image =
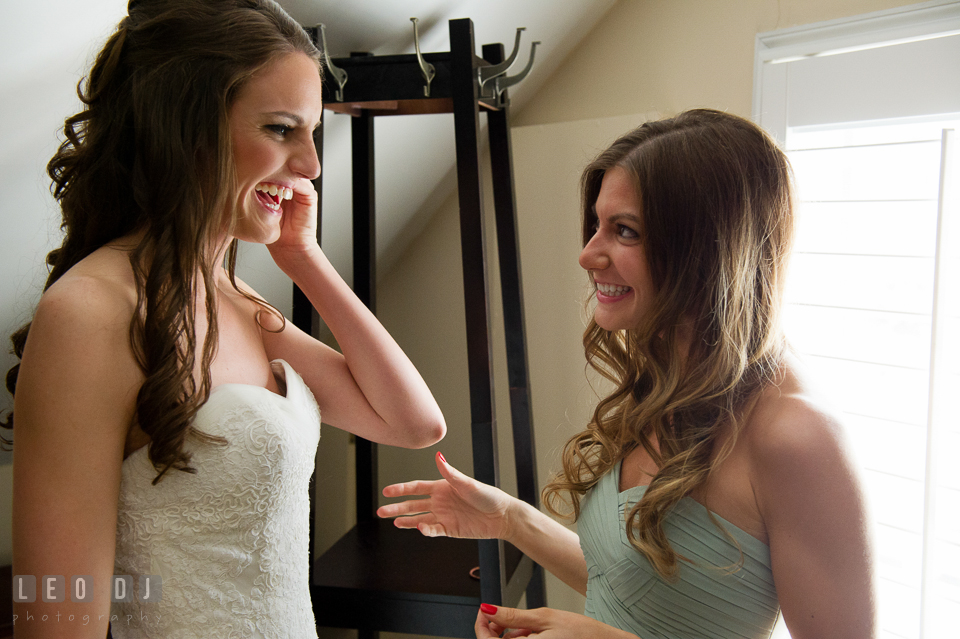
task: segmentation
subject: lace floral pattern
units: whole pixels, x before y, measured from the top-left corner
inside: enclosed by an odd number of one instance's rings
[[[197,415],[195,425],[204,432],[224,436],[227,446],[197,442],[188,444],[197,473],[171,472],[155,486],[150,485],[156,474],[143,448],[135,452],[123,464],[118,520],[115,574],[162,576],[162,599],[156,603],[115,603],[112,609],[112,635],[117,639],[129,637],[162,637],[166,639],[209,638],[317,638],[309,591],[308,542],[309,497],[308,482],[313,471],[320,426],[319,410],[309,390],[289,364],[274,361],[274,370],[287,386],[286,398],[256,386],[229,384],[218,387]]]

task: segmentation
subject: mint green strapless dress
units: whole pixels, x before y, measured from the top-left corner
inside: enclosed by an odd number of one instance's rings
[[[740,546],[733,544],[711,520],[705,507],[691,498],[681,500],[666,520],[665,531],[674,550],[696,563],[679,562],[679,578],[673,583],[660,577],[645,557],[631,546],[626,535],[624,513],[642,497],[645,487],[635,487],[619,493],[620,464],[616,464],[583,499],[578,531],[588,570],[586,615],[645,639],[768,638],[778,618],[779,606],[770,565],[770,551],[767,545],[720,517],[715,516]],[[742,549],[744,562],[738,571],[730,572],[740,559]]]

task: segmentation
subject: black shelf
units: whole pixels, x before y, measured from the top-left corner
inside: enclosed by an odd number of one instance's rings
[[[317,560],[314,566],[312,594],[318,626],[352,628],[363,630],[426,634],[453,637],[474,637],[472,629],[480,602],[480,581],[470,576],[470,570],[478,566],[477,542],[470,540],[425,537],[415,530],[399,530],[390,521],[374,520],[358,524]]]
[[[484,45],[482,58],[476,57],[472,21],[464,19],[449,21],[451,52],[422,55],[437,70],[427,97],[417,55],[375,56],[359,53],[332,61],[349,75],[340,102],[334,98],[338,85],[328,68],[325,80],[324,108],[352,115],[354,286],[358,297],[376,313],[375,194],[373,117],[446,112],[454,113],[460,231],[466,322],[473,464],[477,481],[499,485],[499,467],[490,351],[491,337],[480,162],[479,112],[487,112],[490,144],[514,446],[519,498],[537,507],[538,499],[534,442],[523,319],[522,294],[506,93],[495,99],[480,98],[478,68],[504,61],[503,45]],[[318,559],[312,559],[317,486],[311,483],[311,594],[318,627],[358,628],[360,639],[373,639],[382,631],[452,637],[475,637],[473,628],[480,603],[515,606],[526,592],[528,607],[545,606],[543,570],[511,545],[497,540],[459,540],[423,537],[417,530],[401,530],[375,516],[380,487],[377,477],[377,445],[357,437],[357,524]],[[295,288],[293,313],[296,325],[310,332],[316,319],[307,299]],[[323,125],[315,137],[319,155],[322,159]],[[322,180],[314,182],[321,193]],[[473,568],[479,579],[469,576]]]

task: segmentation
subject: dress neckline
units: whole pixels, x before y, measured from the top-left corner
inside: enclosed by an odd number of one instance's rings
[[[202,413],[207,411],[214,397],[221,389],[228,390],[232,388],[264,393],[283,402],[291,402],[291,386],[289,373],[293,372],[296,376],[296,372],[284,359],[275,359],[270,362],[271,371],[282,392],[278,393],[260,385],[236,382],[222,383],[212,388],[206,401],[198,407],[195,419]],[[122,460],[122,465],[135,456],[145,453],[149,448],[149,442],[134,450]]]
[[[283,359],[277,359],[270,362],[271,372],[281,392],[275,392],[266,387],[255,384],[251,384],[238,382],[232,382],[222,383],[210,389],[210,398],[216,392],[226,387],[237,387],[255,389],[260,389],[280,399],[289,400],[290,391],[287,372],[289,365]],[[207,405],[206,401],[200,408]]]
[[[684,503],[691,503],[705,514],[714,518],[730,531],[740,541],[746,541],[760,545],[769,552],[769,545],[748,532],[717,514],[698,501],[689,496],[685,496],[679,502]],[[611,473],[618,496],[619,505],[639,501],[649,485],[634,486],[619,491],[622,460],[616,463]],[[635,498],[631,499],[631,494],[637,494]]]

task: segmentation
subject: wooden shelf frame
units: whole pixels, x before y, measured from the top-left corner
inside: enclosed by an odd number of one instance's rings
[[[324,100],[327,109],[352,115],[354,291],[376,313],[374,117],[454,112],[467,340],[473,462],[476,480],[499,486],[499,469],[494,401],[480,155],[480,109],[487,113],[514,447],[519,498],[537,507],[539,499],[523,311],[521,278],[509,122],[509,102],[480,98],[477,67],[504,61],[503,45],[484,45],[482,58],[476,56],[471,19],[449,21],[451,52],[423,54],[423,58],[437,69],[427,98],[423,93],[424,81],[416,55],[385,56],[353,55],[333,62],[349,74],[341,103],[334,96],[335,79],[327,72]],[[311,482],[311,592],[318,626],[356,628],[365,639],[384,631],[471,638],[479,603],[515,606],[526,591],[528,608],[546,605],[542,569],[511,545],[497,540],[428,539],[413,531],[402,531],[375,517],[379,491],[376,445],[357,437],[357,525],[319,558],[313,557],[316,486]],[[315,313],[303,294],[294,287],[293,322],[305,330],[314,331]],[[315,140],[322,162],[323,128],[319,127]],[[479,566],[479,582],[469,576],[470,568]],[[314,181],[322,200],[322,180]]]

